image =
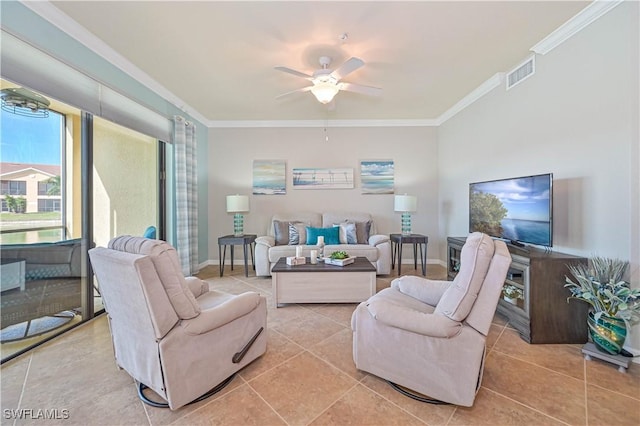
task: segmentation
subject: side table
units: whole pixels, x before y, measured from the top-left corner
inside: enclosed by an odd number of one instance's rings
[[[412,244],[414,253],[414,268],[417,269],[417,250],[419,245],[420,251],[420,256],[422,271],[422,275],[426,277],[426,262],[428,237],[420,234],[411,234],[407,235],[401,234],[390,234],[391,247],[392,251],[392,269],[395,269],[396,258],[397,256],[398,271],[398,275],[401,275],[402,253],[402,248],[403,244]]]
[[[228,245],[230,245],[231,261],[231,268],[233,271],[234,263],[234,245],[243,245],[245,277],[248,277],[247,248],[249,248],[253,268],[255,271],[254,253],[255,241],[258,235],[254,234],[246,234],[241,236],[227,235],[218,238],[220,273],[220,277],[223,276],[226,254],[226,249]]]

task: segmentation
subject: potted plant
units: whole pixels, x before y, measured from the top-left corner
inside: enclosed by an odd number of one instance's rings
[[[503,285],[503,291],[504,299],[508,302],[517,305],[517,299],[524,299],[522,290],[514,285],[508,284]]]
[[[602,257],[594,257],[590,259],[589,266],[582,264],[567,266],[577,282],[567,277],[565,287],[569,288],[571,294],[567,299],[575,298],[591,305],[587,320],[589,331],[589,336],[598,349],[608,353],[616,355],[621,353],[626,337],[626,323],[633,324],[640,320],[640,289],[631,289],[630,284],[622,279],[630,262],[621,260]]]

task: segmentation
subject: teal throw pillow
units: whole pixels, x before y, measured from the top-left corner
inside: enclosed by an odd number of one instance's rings
[[[320,228],[306,227],[307,235],[306,245],[313,245],[317,244],[317,240],[318,236],[323,236],[325,245],[335,245],[340,244],[339,233],[339,227],[324,228]]]

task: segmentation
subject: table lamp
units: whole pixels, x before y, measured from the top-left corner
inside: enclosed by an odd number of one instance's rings
[[[248,196],[244,195],[230,195],[226,197],[226,207],[227,213],[234,213],[234,236],[239,237],[244,235],[243,228],[243,213],[249,213],[249,200]]]
[[[411,217],[410,212],[415,212],[417,209],[417,197],[405,194],[403,195],[396,195],[394,199],[394,211],[402,213],[401,220],[402,235],[411,235]]]

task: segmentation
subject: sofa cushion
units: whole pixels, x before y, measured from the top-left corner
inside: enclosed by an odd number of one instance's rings
[[[306,227],[307,237],[306,244],[310,245],[317,244],[317,240],[319,236],[323,236],[325,245],[334,244],[340,244],[339,233],[339,227],[322,228]]]
[[[14,244],[4,245],[0,246],[0,256],[4,259],[25,259],[25,280],[32,280],[62,277],[77,277],[81,276],[81,239],[72,239],[52,243]]]
[[[355,222],[356,230],[356,236],[358,244],[368,244],[369,239],[372,225],[372,221],[365,222]]]
[[[275,241],[276,245],[285,245],[289,244],[289,222],[285,221],[273,220],[274,233]]]
[[[356,226],[355,223],[347,222],[332,225],[335,227],[339,227],[339,239],[341,244],[357,244]]]
[[[307,239],[306,226],[309,225],[302,222],[289,222],[288,230],[289,232],[289,238],[288,245],[294,245],[305,244]]]

